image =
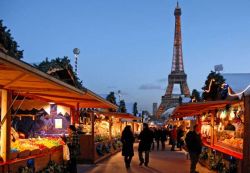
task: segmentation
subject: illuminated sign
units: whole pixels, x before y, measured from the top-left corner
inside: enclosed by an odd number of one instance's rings
[[[62,128],[62,119],[55,119],[55,128],[58,128],[56,129],[61,128]]]

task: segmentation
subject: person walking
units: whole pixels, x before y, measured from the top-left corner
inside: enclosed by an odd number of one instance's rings
[[[154,134],[154,137],[156,142],[157,152],[159,149],[159,143],[161,136],[161,129],[158,127],[157,126]]]
[[[177,132],[176,127],[178,126],[174,125],[173,130],[171,132],[171,145],[172,143],[171,151],[175,151],[175,147],[177,140]]]
[[[69,135],[67,139],[66,138],[66,142],[69,148],[70,154],[69,169],[71,173],[77,173],[77,158],[80,154],[80,145],[79,143],[80,139],[78,134],[74,125],[71,125],[68,127],[68,131]]]
[[[153,151],[155,147],[155,142],[154,144],[155,136],[155,131],[156,131],[155,127],[151,127],[150,129],[153,133],[153,140],[151,146],[151,151]]]
[[[151,146],[153,139],[153,133],[149,128],[147,123],[143,123],[143,129],[139,135],[138,138],[140,140],[138,150],[138,152],[140,163],[139,165],[142,166],[144,162],[145,167],[146,166],[148,166],[149,160],[149,154]],[[145,160],[143,157],[143,152],[145,152]]]
[[[122,145],[123,143],[122,148],[122,156],[124,156],[124,160],[126,168],[130,168],[130,165],[132,158],[134,155],[133,145],[135,140],[133,133],[131,129],[131,126],[127,125],[124,129],[122,133],[121,139]]]
[[[196,125],[194,125],[193,131],[189,131],[186,136],[185,140],[188,151],[190,156],[191,164],[190,169],[190,173],[199,173],[196,170],[196,164],[197,164],[199,160],[199,156],[201,152],[202,148],[202,142],[200,134],[200,127],[197,123]]]
[[[160,137],[162,146],[162,151],[166,150],[165,149],[165,142],[167,139],[167,130],[163,127],[162,126],[161,133],[161,139]]]
[[[181,149],[179,150],[182,151],[182,148],[184,144],[184,139],[183,141],[184,134],[183,125],[180,125],[177,131],[177,148]]]

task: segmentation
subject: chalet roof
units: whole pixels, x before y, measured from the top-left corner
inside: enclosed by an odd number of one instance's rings
[[[225,81],[235,93],[239,93],[245,90],[246,88],[247,90],[244,93],[245,95],[249,95],[250,94],[250,90],[248,87],[248,90],[247,88],[250,84],[250,73],[223,73],[222,75],[225,79],[227,81]],[[240,96],[241,98],[241,95]]]
[[[243,91],[249,84],[250,86],[250,73],[225,73],[221,75],[226,79],[226,83],[232,88],[234,92],[238,92]]]
[[[139,120],[142,118],[138,117],[137,117],[131,114],[127,113],[113,112],[96,112],[101,115],[101,114],[105,116],[113,116],[115,118],[129,119],[134,120]]]
[[[223,109],[227,106],[225,105],[238,105],[243,103],[240,101],[235,101],[223,100],[221,101],[214,101],[198,102],[192,103],[182,104],[176,107],[176,108],[172,114],[172,117],[175,118],[179,118],[183,117],[188,116],[200,115],[206,112],[211,111],[222,109]]]
[[[9,56],[2,52],[0,52],[0,89],[5,89],[12,90],[16,94],[25,96],[31,98],[48,102],[53,102],[59,104],[71,107],[75,107],[79,103],[79,108],[108,108],[117,109],[117,106],[109,102],[96,94],[90,90],[86,88],[82,90],[76,88],[53,77],[45,73],[22,61],[17,60]]]

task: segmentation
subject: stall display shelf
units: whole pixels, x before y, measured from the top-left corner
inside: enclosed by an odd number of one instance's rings
[[[238,159],[242,159],[241,160],[243,159],[243,154],[239,152],[234,151],[218,145],[214,145],[212,146],[209,144],[205,142],[203,142],[203,145],[207,147],[218,151],[223,153],[234,157]]]
[[[13,160],[11,160],[7,162],[0,162],[0,172],[6,172],[11,170],[13,173],[18,172],[18,171],[20,167],[24,167],[27,165],[27,161],[31,159],[33,159],[35,164],[35,168],[36,172],[45,168],[48,164],[50,160],[53,161],[55,161],[57,163],[62,163],[63,159],[63,151],[62,146],[61,146],[54,148],[45,153],[42,152],[39,154],[31,156],[28,156],[24,158],[17,158]]]

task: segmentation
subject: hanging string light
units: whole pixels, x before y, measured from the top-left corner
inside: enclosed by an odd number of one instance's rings
[[[213,81],[214,83],[215,79],[211,79],[210,82],[208,90],[205,90],[203,91],[209,93],[211,89],[212,83]]]
[[[250,88],[250,85],[248,85],[244,90],[238,93],[234,93],[233,95],[232,90],[229,86],[228,89],[228,94],[231,96],[237,96],[241,95]]]

